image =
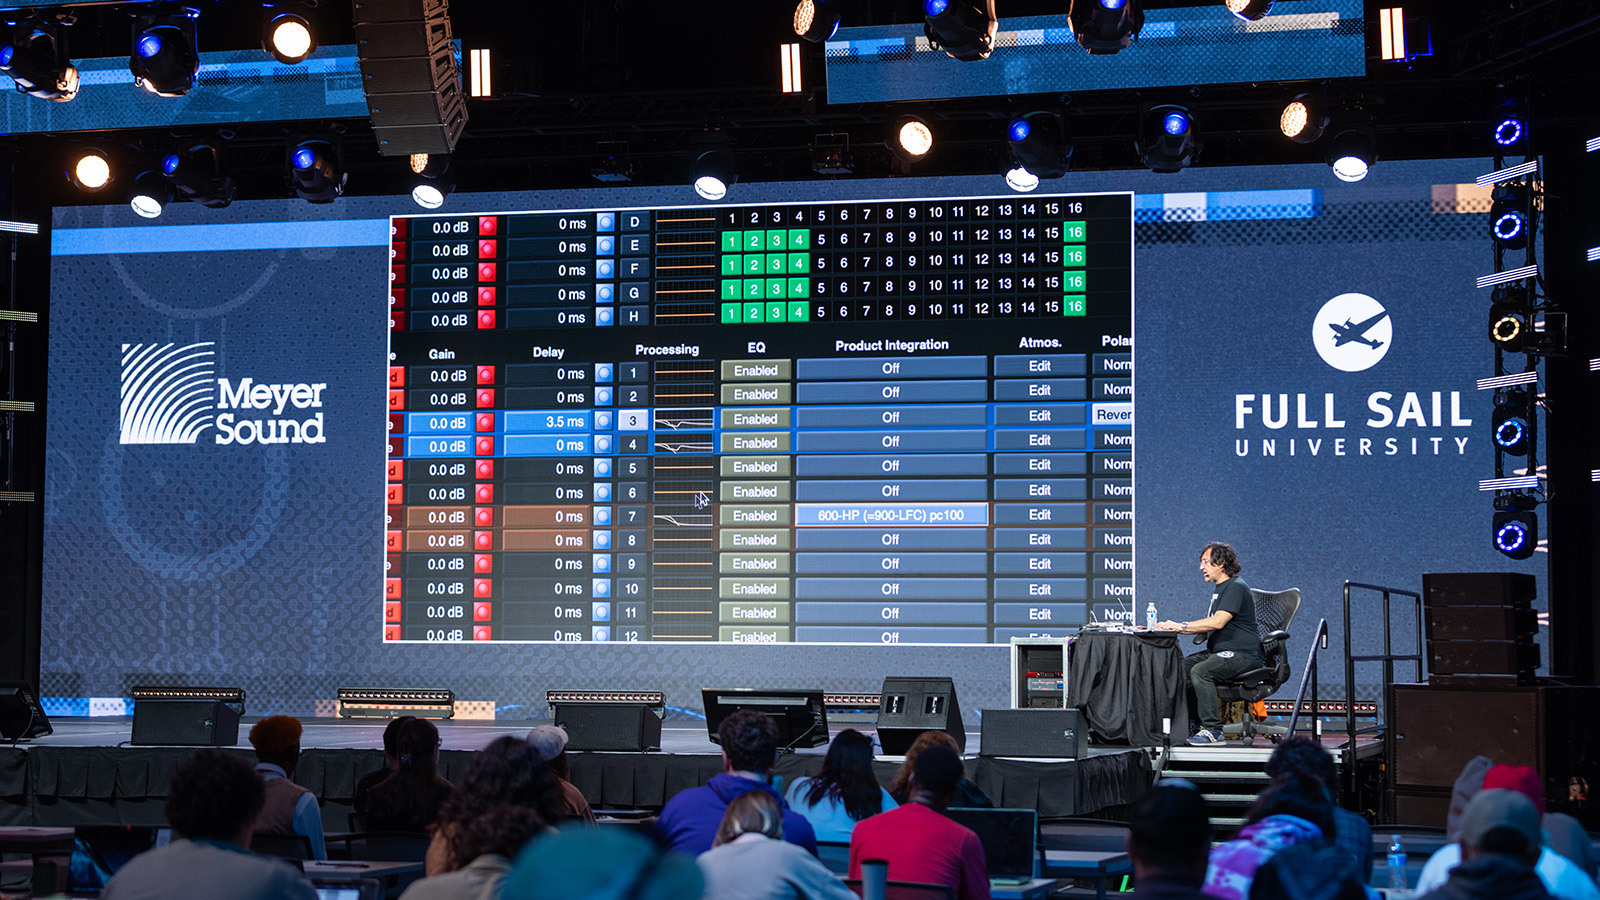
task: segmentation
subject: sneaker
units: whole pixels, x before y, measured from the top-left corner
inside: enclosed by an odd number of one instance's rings
[[[1187,739],[1187,743],[1192,746],[1218,746],[1225,745],[1226,740],[1224,734],[1218,731],[1202,728],[1194,735]]]

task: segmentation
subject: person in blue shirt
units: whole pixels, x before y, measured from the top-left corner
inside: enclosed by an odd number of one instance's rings
[[[825,757],[821,771],[817,776],[797,778],[786,791],[785,798],[791,808],[806,818],[811,824],[819,842],[848,843],[856,822],[898,806],[895,800],[879,783],[872,769],[872,740],[855,729],[846,729],[835,737]]]

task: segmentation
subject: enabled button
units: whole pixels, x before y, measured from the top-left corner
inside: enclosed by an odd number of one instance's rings
[[[736,624],[751,623],[757,624],[762,623],[785,624],[790,623],[790,604],[782,602],[720,602],[719,607],[719,621],[723,623],[732,623]]]

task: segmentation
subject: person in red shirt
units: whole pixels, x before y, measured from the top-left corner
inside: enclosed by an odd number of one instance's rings
[[[976,834],[942,814],[955,795],[962,775],[962,764],[955,751],[936,746],[926,749],[916,758],[906,805],[857,822],[850,841],[849,878],[860,878],[863,860],[886,860],[889,881],[944,885],[952,888],[958,900],[990,900],[989,882],[982,845]]]

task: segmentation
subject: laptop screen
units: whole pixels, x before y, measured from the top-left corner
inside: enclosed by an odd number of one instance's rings
[[[68,891],[74,893],[93,893],[103,889],[107,881],[131,859],[144,851],[171,843],[171,829],[167,827],[103,825],[82,825],[74,827],[74,847],[69,868]]]
[[[981,841],[984,850],[988,872],[991,878],[1026,879],[1034,877],[1037,840],[1037,811],[1025,809],[948,808],[945,815],[975,832]]]
[[[381,883],[373,879],[364,879],[355,881],[312,879],[318,900],[378,900],[382,895]]]

